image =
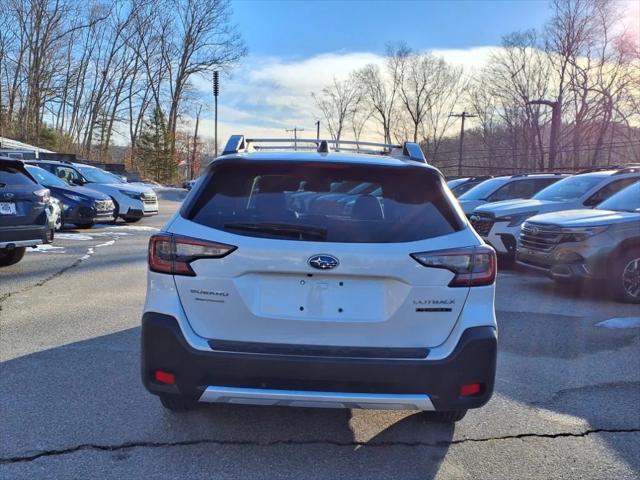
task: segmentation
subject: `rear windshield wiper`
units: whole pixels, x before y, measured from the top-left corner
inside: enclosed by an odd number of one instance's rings
[[[325,240],[327,235],[327,228],[281,223],[248,223],[236,222],[224,224],[224,228],[232,230],[237,230],[271,234],[284,236],[292,238],[302,239]]]

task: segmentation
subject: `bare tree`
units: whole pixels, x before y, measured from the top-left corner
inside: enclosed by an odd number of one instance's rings
[[[312,96],[325,119],[332,139],[339,141],[341,138],[348,121],[350,120],[361,99],[361,92],[354,75],[341,82],[334,77],[332,84],[322,89],[320,94],[312,93]]]

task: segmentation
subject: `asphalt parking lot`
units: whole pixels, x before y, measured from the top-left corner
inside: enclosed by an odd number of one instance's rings
[[[507,269],[499,274],[496,302],[500,335],[496,394],[484,409],[471,411],[456,427],[429,423],[414,412],[328,410],[238,406],[208,406],[180,415],[168,412],[141,386],[139,370],[139,323],[145,292],[146,246],[149,235],[161,227],[179,205],[174,191],[160,195],[161,214],[136,224],[105,225],[89,230],[70,230],[58,235],[55,245],[28,252],[23,262],[0,271],[0,478],[114,478],[360,478],[437,479],[482,478],[638,478],[640,470],[640,327],[620,322],[625,328],[606,328],[608,319],[640,317],[639,307],[611,302],[596,285],[583,290],[560,289],[539,274]]]

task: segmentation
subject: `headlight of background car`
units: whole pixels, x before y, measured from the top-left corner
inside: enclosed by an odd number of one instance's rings
[[[564,228],[563,230],[562,242],[580,242],[598,234],[602,233],[608,229],[607,225],[600,227],[571,228]]]
[[[524,222],[527,219],[537,214],[539,212],[535,211],[533,212],[529,212],[511,215],[506,216],[502,217],[496,219],[496,222],[509,222],[507,227],[513,227],[518,226]]]
[[[120,193],[129,197],[137,200],[141,200],[143,194],[140,193],[127,191],[123,190],[119,190]]]

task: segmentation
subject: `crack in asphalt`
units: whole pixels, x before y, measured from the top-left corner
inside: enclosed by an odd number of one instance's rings
[[[25,293],[35,288],[43,286],[50,281],[60,276],[79,265],[84,261],[89,259],[95,252],[95,248],[113,245],[119,237],[116,237],[109,241],[92,247],[88,247],[87,252],[82,256],[78,258],[72,263],[55,272],[47,277],[33,284],[26,286],[19,290],[12,292],[10,292],[0,295],[0,311],[2,311],[2,303],[4,302],[13,295],[18,294]]]
[[[77,259],[72,263],[55,272],[49,276],[31,285],[29,285],[19,290],[13,292],[9,292],[0,296],[0,310],[2,310],[2,303],[13,295],[27,292],[34,288],[43,286],[50,281],[62,275],[69,270],[78,266],[82,262],[84,258],[82,257]]]
[[[103,452],[111,452],[128,450],[136,448],[161,448],[203,445],[238,446],[270,447],[287,446],[302,446],[325,445],[339,447],[392,447],[396,446],[409,447],[431,447],[442,448],[467,443],[480,443],[496,441],[503,441],[533,438],[553,439],[558,438],[579,438],[598,433],[640,433],[640,428],[609,429],[601,428],[587,430],[583,432],[565,432],[549,434],[541,433],[527,433],[503,436],[480,438],[465,438],[457,440],[429,442],[389,441],[366,442],[354,441],[344,442],[332,440],[278,440],[267,442],[263,442],[248,440],[230,440],[200,439],[169,442],[153,442],[147,441],[129,442],[113,445],[83,444],[63,449],[55,449],[42,451],[29,455],[0,458],[0,464],[10,464],[28,462],[44,457],[59,456],[87,450]]]

